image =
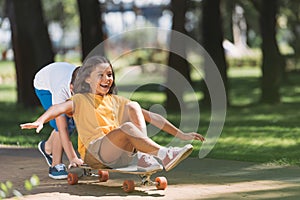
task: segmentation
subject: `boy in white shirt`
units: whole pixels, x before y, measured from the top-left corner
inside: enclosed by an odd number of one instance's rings
[[[69,136],[73,131],[75,127],[73,119],[63,115],[61,115],[50,121],[50,126],[54,128],[47,141],[41,141],[38,145],[39,150],[45,158],[49,166],[49,177],[56,179],[66,179],[68,174],[65,166],[62,162],[62,158],[63,148],[67,156],[71,165],[78,165],[83,164],[82,160],[78,158],[71,142]],[[52,105],[62,103],[69,99],[72,95],[73,82],[75,81],[76,74],[79,67],[73,65],[65,62],[55,62],[44,67],[36,73],[34,80],[34,85],[35,91],[44,109],[48,110]]]

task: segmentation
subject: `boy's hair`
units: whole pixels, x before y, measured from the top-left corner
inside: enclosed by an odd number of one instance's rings
[[[77,75],[75,80],[74,87],[74,92],[77,93],[87,93],[91,92],[91,89],[89,84],[85,81],[87,77],[89,77],[91,73],[97,65],[105,63],[109,64],[112,70],[113,80],[115,80],[115,76],[113,68],[110,62],[106,57],[100,56],[93,56],[89,58],[84,62],[82,67],[80,67]],[[108,93],[109,94],[114,94],[115,92],[115,81],[113,81],[112,85]]]
[[[81,66],[78,66],[73,70],[70,84],[74,85],[75,80],[77,76],[79,69]]]

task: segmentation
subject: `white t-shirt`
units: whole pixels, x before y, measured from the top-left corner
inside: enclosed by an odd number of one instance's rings
[[[48,65],[44,67],[39,71],[37,73],[35,76],[33,85],[35,89],[42,90],[49,90],[52,95],[52,104],[58,104],[64,102],[71,97],[70,87],[71,77],[72,79],[72,74],[76,66],[65,62],[56,62]]]

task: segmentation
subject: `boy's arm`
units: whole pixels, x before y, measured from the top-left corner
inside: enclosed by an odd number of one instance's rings
[[[43,127],[43,124],[53,119],[62,114],[71,114],[73,105],[72,101],[68,101],[60,104],[56,104],[52,106],[38,118],[35,122],[22,124],[19,126],[23,129],[31,129],[36,128],[36,131],[38,134]]]
[[[194,132],[186,133],[183,132],[172,124],[166,119],[162,116],[156,113],[154,113],[144,109],[142,109],[142,114],[143,112],[144,117],[147,122],[152,124],[162,130],[170,134],[183,140],[197,140],[204,141],[205,139],[202,135]]]

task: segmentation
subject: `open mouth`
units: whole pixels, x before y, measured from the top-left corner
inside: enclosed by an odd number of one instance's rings
[[[107,84],[100,84],[100,88],[101,87],[106,89],[109,88],[109,85]]]

